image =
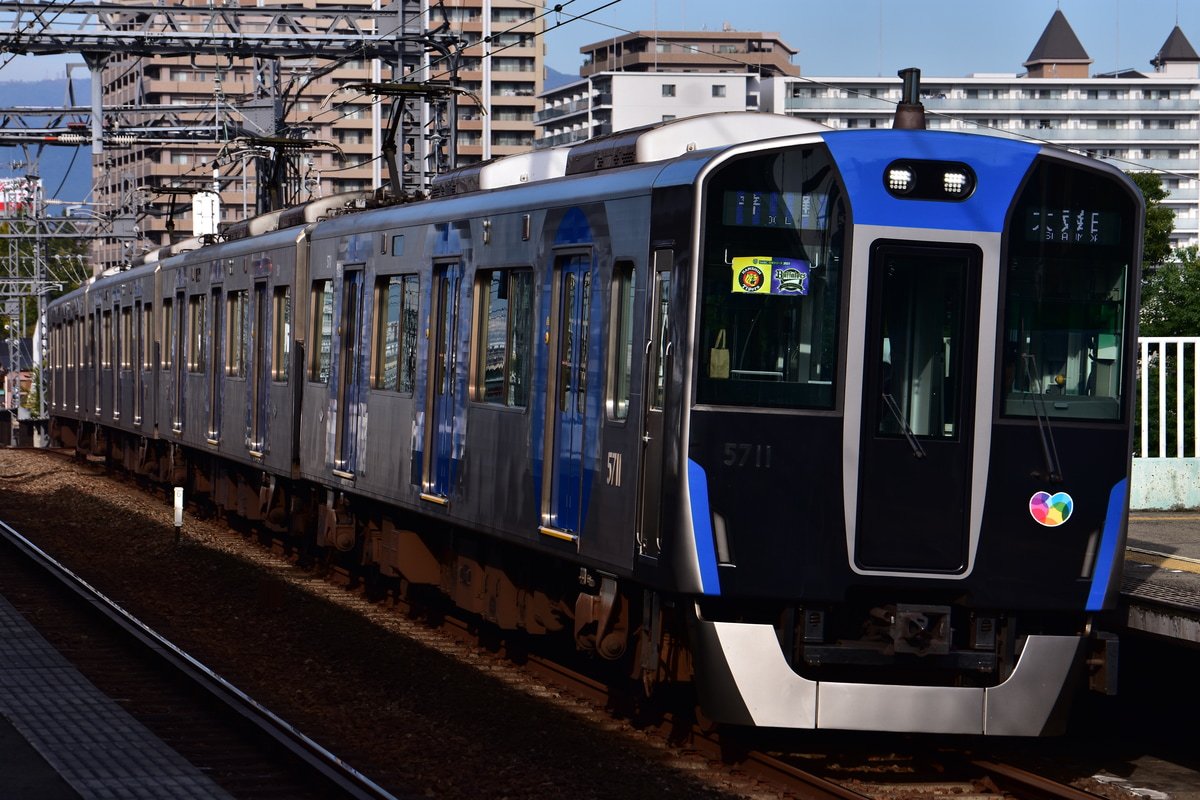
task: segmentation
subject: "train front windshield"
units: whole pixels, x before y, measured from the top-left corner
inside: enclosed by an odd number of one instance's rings
[[[1000,378],[1001,415],[1013,417],[1044,415],[1057,418],[1119,420],[1128,377],[1122,373],[1125,349],[1133,345],[1127,330],[1130,270],[1137,269],[1136,202],[1113,178],[1068,164],[1044,161],[1037,165],[1013,209],[1006,238],[1007,259],[1004,286],[1002,371]]]
[[[742,158],[725,165],[708,183],[703,256],[702,342],[698,403],[794,408],[831,408],[834,402],[833,383],[837,368],[837,339],[842,269],[844,203],[829,155],[823,147],[816,146]]]

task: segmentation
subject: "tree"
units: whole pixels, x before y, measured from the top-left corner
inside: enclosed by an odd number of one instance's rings
[[[1157,266],[1143,275],[1141,317],[1141,333],[1145,336],[1200,336],[1200,248],[1194,245],[1175,250],[1173,259]]]
[[[1127,174],[1139,188],[1145,201],[1146,210],[1143,257],[1143,272],[1149,272],[1169,259],[1172,254],[1170,235],[1173,231],[1175,215],[1172,210],[1160,204],[1169,195],[1169,191],[1164,188],[1159,174],[1151,172],[1128,172]]]
[[[1143,195],[1146,209],[1142,271],[1142,300],[1140,310],[1140,333],[1146,337],[1200,335],[1200,248],[1193,246],[1172,251],[1170,237],[1174,223],[1174,212],[1160,204],[1169,194],[1158,175],[1150,172],[1128,173]],[[1147,388],[1146,405],[1154,419],[1161,409],[1166,414],[1167,430],[1175,430],[1178,406],[1176,380],[1166,381],[1166,397],[1160,397],[1158,374],[1174,375],[1178,367],[1177,348],[1151,343],[1145,361],[1139,363],[1139,378]],[[1138,426],[1135,435],[1135,453],[1142,453],[1144,444],[1149,455],[1159,453],[1159,427],[1152,424],[1144,433]],[[1167,456],[1194,456],[1190,444],[1185,444],[1185,451],[1176,453],[1176,438],[1170,435],[1164,443]],[[1187,414],[1184,419],[1185,443],[1193,441],[1193,415]],[[1188,382],[1184,386],[1185,408],[1191,408],[1195,400],[1193,386]],[[1137,393],[1137,419],[1142,415],[1143,394]]]

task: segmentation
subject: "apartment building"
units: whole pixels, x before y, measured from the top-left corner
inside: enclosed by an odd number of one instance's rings
[[[379,151],[389,118],[391,99],[341,89],[352,83],[443,82],[459,87],[441,115],[420,101],[409,100],[399,143],[405,165],[404,190],[419,191],[453,159],[458,165],[530,149],[534,134],[533,117],[543,73],[541,0],[448,0],[432,8],[428,0],[394,0],[409,45],[399,65],[348,58],[332,70],[328,61],[296,59],[266,63],[199,52],[189,58],[141,58],[117,55],[107,60],[102,77],[103,106],[139,110],[120,115],[126,128],[162,130],[163,136],[130,135],[127,147],[111,147],[92,162],[99,213],[132,212],[142,237],[134,247],[102,242],[93,251],[94,270],[123,265],[135,254],[192,235],[191,196],[208,189],[220,194],[219,222],[227,225],[268,207],[261,188],[275,169],[284,205],[339,193],[379,188],[389,177]],[[286,8],[371,8],[371,0],[303,0]],[[425,48],[420,38],[436,31],[440,48]],[[271,0],[256,0],[256,6],[270,8]]]
[[[758,110],[758,81],[768,78],[799,75],[799,68],[789,63],[796,51],[781,40],[777,32],[740,32],[727,27],[721,32],[640,31],[584,46],[581,79],[545,92],[534,122],[542,131],[535,145],[538,149],[569,143],[641,125],[716,111]]]
[[[1172,246],[1200,245],[1200,58],[1179,27],[1169,31],[1158,53],[1146,54],[1148,69],[1090,74],[1092,60],[1061,10],[1056,10],[1019,72],[969,75],[957,78],[922,76],[922,97],[929,128],[975,132],[1044,142],[1105,159],[1125,170],[1151,170],[1159,173],[1170,195],[1164,203],[1177,214]],[[544,105],[536,120],[543,132],[536,146],[552,146],[690,113],[727,110],[736,104],[705,97],[715,76],[662,71],[598,72],[543,94]],[[741,108],[804,117],[837,129],[889,127],[903,88],[899,77],[765,75],[746,71],[737,77],[743,88],[737,95]],[[591,44],[581,49],[591,64],[610,50]],[[674,98],[692,97],[693,104],[673,103],[664,86],[673,85]],[[598,59],[609,67],[611,59]]]
[[[1177,247],[1200,243],[1200,57],[1178,26],[1169,32],[1159,53],[1146,55],[1149,69],[1088,74],[1092,61],[1061,11],[1057,9],[1025,63],[1023,73],[988,74],[978,73],[956,78],[922,76],[922,100],[929,128],[977,132],[1043,142],[1102,158],[1127,171],[1155,170],[1171,194],[1164,203],[1177,214],[1172,244]],[[823,77],[768,81],[759,86],[761,110],[808,118],[835,128],[888,127],[902,91],[900,78]]]

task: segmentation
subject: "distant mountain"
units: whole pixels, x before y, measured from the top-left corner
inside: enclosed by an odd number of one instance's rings
[[[580,80],[580,75],[571,75],[559,72],[549,67],[545,68],[544,90],[550,90],[556,88],[565,84]]]
[[[0,177],[18,177],[35,174],[41,177],[47,198],[73,202],[83,201],[91,191],[91,150],[89,145],[76,147],[31,145],[26,148],[10,146],[0,148]],[[68,107],[68,81],[64,79],[0,82],[0,106],[9,114],[23,107]],[[86,80],[74,80],[74,104],[86,106],[90,104],[90,82]],[[24,118],[23,126],[36,128],[49,124],[50,118]],[[10,124],[6,127],[9,132],[20,131],[20,126]],[[50,213],[57,216],[60,211],[52,207]]]

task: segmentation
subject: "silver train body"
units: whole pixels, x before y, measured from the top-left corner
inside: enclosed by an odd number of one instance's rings
[[[1116,597],[1125,532],[1142,200],[1119,171],[1061,151],[989,137],[920,131],[835,132],[775,115],[732,114],[694,118],[460,170],[441,179],[431,200],[370,208],[369,197],[337,198],[239,225],[217,244],[180,243],[54,301],[48,314],[51,429],[61,442],[203,495],[274,532],[283,547],[328,554],[342,570],[439,590],[501,628],[573,633],[579,647],[628,664],[646,684],[694,678],[705,713],[716,721],[759,726],[1036,735],[1056,731],[1090,657],[1095,685],[1114,646],[1093,624]]]

